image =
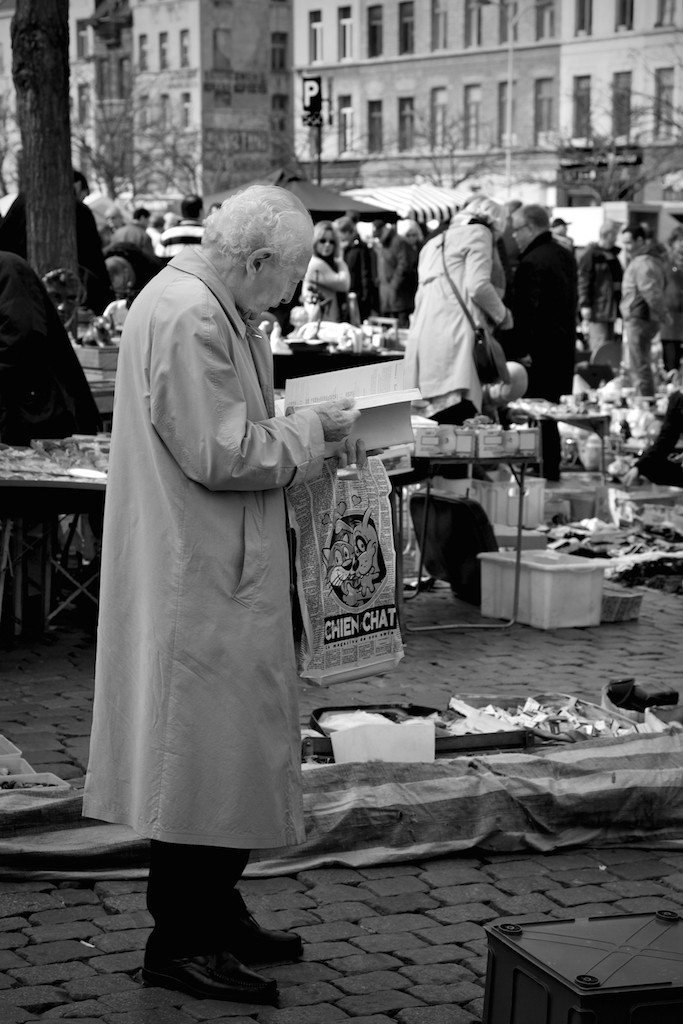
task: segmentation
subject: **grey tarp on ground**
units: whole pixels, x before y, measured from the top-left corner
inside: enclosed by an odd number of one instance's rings
[[[424,859],[466,851],[494,852],[549,851],[562,847],[623,845],[676,846],[683,844],[683,731],[669,734],[638,735],[520,751],[467,756],[425,764],[360,764],[307,767],[303,772],[307,842],[301,846],[253,854],[246,877],[289,874],[308,868],[334,864],[356,866]],[[76,791],[7,791],[0,793],[0,877],[66,878],[127,877],[146,874],[148,845],[127,828],[81,818],[81,794]]]

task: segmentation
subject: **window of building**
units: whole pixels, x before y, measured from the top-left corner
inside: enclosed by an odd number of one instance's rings
[[[377,153],[382,152],[383,146],[383,125],[382,100],[368,101],[368,153]]]
[[[164,93],[160,95],[159,102],[159,111],[160,127],[163,129],[171,127],[171,109],[170,96]]]
[[[673,110],[674,68],[660,68],[655,71],[655,105],[654,134],[657,139],[668,138],[673,134],[674,119]]]
[[[512,28],[512,35],[513,41],[517,41],[518,36],[517,33],[518,20],[517,22],[518,6],[516,0],[503,0],[499,5],[499,42],[503,44],[508,42],[508,32],[510,25]]]
[[[654,27],[674,26],[674,20],[676,0],[658,0],[657,20]]]
[[[368,57],[377,57],[382,55],[383,51],[383,9],[382,5],[373,5],[367,8],[368,42]]]
[[[465,149],[470,149],[478,147],[480,142],[481,97],[482,93],[480,85],[467,85],[464,90],[464,123],[463,140]]]
[[[465,0],[465,20],[464,43],[465,47],[480,46],[482,37],[482,8],[479,0]]]
[[[282,134],[286,132],[288,127],[289,111],[289,94],[272,94],[271,101],[271,127],[274,132]]]
[[[508,145],[508,126],[507,127],[508,108],[507,104],[508,96],[508,83],[505,81],[498,84],[497,105],[497,144],[502,147]],[[513,82],[511,97],[511,108],[510,112],[511,126],[511,134],[514,139],[515,107],[515,91]],[[512,137],[509,141],[512,144]]]
[[[592,0],[575,0],[576,4],[575,29],[575,34],[585,34],[590,35],[592,31]]]
[[[540,40],[548,38],[554,38],[555,34],[555,0],[546,0],[546,3],[538,3],[536,7],[536,39]]]
[[[181,126],[184,130],[190,128],[192,119],[191,116],[191,95],[188,91],[181,94]]]
[[[352,100],[350,95],[340,95],[337,99],[337,115],[338,147],[340,155],[352,150],[353,146],[352,129],[353,131],[353,121]]]
[[[77,59],[85,59],[89,56],[88,20],[76,20],[76,55]]]
[[[633,28],[633,0],[616,0],[616,10],[615,29],[625,28],[629,30]]]
[[[544,145],[548,140],[548,134],[554,129],[554,112],[553,79],[548,78],[536,79],[534,85],[534,137],[536,145]]]
[[[398,101],[398,149],[402,152],[408,151],[414,149],[415,120],[414,109],[414,99],[411,97],[401,97]]]
[[[144,130],[148,127],[149,119],[149,96],[146,94],[140,94],[137,98],[137,115],[138,127],[140,130]]]
[[[168,32],[163,32],[159,34],[159,70],[167,70],[169,66],[168,47]]]
[[[309,11],[309,63],[314,63],[322,61],[322,31],[323,27],[322,22],[322,12],[319,10]]]
[[[185,29],[180,31],[180,68],[186,68],[190,66],[189,39],[189,30]]]
[[[431,17],[431,50],[436,50],[445,49],[447,46],[447,0],[432,0]]]
[[[79,84],[77,92],[77,114],[78,122],[82,125],[87,124],[89,117],[90,95],[89,85],[85,84]]]
[[[338,60],[349,59],[353,57],[352,34],[352,15],[350,6],[338,7]]]
[[[271,70],[275,72],[285,71],[287,67],[288,34],[283,32],[275,32],[271,34]]]
[[[437,149],[445,146],[447,139],[447,123],[448,116],[447,93],[446,88],[441,87],[432,89],[430,93],[430,140],[432,149]]]
[[[130,95],[132,87],[131,63],[129,56],[125,56],[118,59],[117,78],[117,95],[119,99],[125,99]]]
[[[589,138],[591,134],[591,76],[576,76],[573,80],[573,137],[578,138]]]
[[[230,29],[218,28],[213,29],[213,70],[231,70],[231,34]]]
[[[618,137],[624,136],[628,137],[630,133],[632,76],[630,72],[621,72],[613,74],[612,93],[612,106],[613,136]]]
[[[149,66],[148,43],[148,38],[146,34],[140,34],[138,41],[138,67],[141,72],[147,71]]]
[[[408,2],[401,2],[398,9],[399,19],[399,54],[410,54],[414,53],[414,4],[413,0],[408,0]]]

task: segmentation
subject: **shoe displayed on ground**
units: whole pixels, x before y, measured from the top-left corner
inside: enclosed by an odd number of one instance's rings
[[[246,967],[229,952],[223,951],[218,953],[181,957],[146,956],[142,973],[142,978],[146,985],[161,987],[182,991],[195,997],[247,1003],[275,1005],[277,1000],[277,983],[254,972]]]
[[[252,964],[288,962],[300,959],[303,953],[302,940],[297,934],[285,931],[271,930],[261,927],[249,911],[240,893],[234,890],[234,912],[235,916],[226,945],[227,949],[243,963]]]

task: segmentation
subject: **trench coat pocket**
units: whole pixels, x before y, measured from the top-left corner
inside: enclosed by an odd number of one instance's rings
[[[237,584],[232,594],[232,599],[247,607],[252,607],[262,576],[263,513],[256,500],[252,506],[248,504],[244,506],[239,540],[241,545],[242,565]]]

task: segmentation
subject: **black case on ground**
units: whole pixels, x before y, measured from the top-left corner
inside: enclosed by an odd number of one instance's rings
[[[481,584],[480,563],[477,556],[480,552],[496,552],[498,548],[491,522],[480,503],[470,498],[430,495],[426,535],[424,539],[423,561],[426,570],[432,577],[449,582],[455,595],[466,602],[477,605],[481,604]],[[422,543],[426,496],[422,493],[415,493],[410,500],[410,512],[418,544]]]

